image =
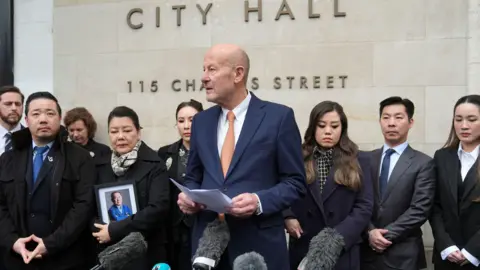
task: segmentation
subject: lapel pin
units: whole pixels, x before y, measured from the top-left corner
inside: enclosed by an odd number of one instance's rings
[[[49,162],[53,162],[53,157],[49,156],[48,157]]]

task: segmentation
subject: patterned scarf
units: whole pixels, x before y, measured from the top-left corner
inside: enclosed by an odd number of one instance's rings
[[[317,177],[319,184],[320,188],[320,192],[323,192],[324,187],[331,168],[333,164],[333,149],[327,149],[329,150],[322,149],[318,147],[315,147],[314,152],[314,161],[315,159]]]
[[[122,155],[117,155],[119,154],[114,151],[112,152],[111,163],[112,168],[114,173],[118,176],[123,176],[129,168],[132,165],[136,162],[138,155],[138,149],[140,148],[141,144],[141,140],[139,140],[131,151],[127,153]]]

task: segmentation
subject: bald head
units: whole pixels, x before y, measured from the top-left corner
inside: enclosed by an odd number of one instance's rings
[[[232,44],[218,44],[211,47],[207,53],[207,55],[215,55],[221,61],[228,64],[233,68],[237,68],[241,67],[244,71],[244,75],[243,82],[246,85],[248,77],[250,65],[250,61],[247,54],[240,46]]]

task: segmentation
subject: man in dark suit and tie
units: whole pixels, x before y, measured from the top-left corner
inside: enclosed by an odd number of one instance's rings
[[[185,180],[186,186],[191,189],[219,189],[233,200],[232,207],[226,210],[225,218],[230,230],[230,241],[217,269],[225,270],[231,269],[233,260],[239,255],[254,250],[264,257],[269,269],[284,270],[289,269],[289,264],[282,212],[306,192],[305,174],[301,149],[301,139],[292,108],[261,100],[246,89],[249,66],[249,58],[242,49],[234,45],[223,44],[214,46],[205,54],[202,80],[207,96],[207,100],[218,105],[197,114],[193,120],[190,152]],[[197,249],[199,239],[208,223],[217,217],[217,213],[201,210],[202,206],[190,200],[185,194],[181,192],[178,202],[180,209],[187,214],[198,212],[192,237],[192,252]]]
[[[0,155],[6,151],[11,150],[12,146],[11,134],[24,128],[20,123],[22,115],[24,99],[24,96],[18,88],[14,86],[4,86],[0,88]]]
[[[410,100],[399,97],[390,97],[380,102],[380,123],[385,142],[383,147],[372,152],[371,166],[372,174],[377,176],[374,186],[376,192],[374,212],[362,250],[362,270],[378,270],[397,269],[412,270],[426,268],[426,263],[421,226],[426,222],[433,204],[435,188],[435,177],[433,161],[430,157],[410,147],[407,141],[408,133],[413,124],[414,105]]]
[[[47,92],[37,92],[28,97],[25,107],[26,121],[29,127],[14,133],[12,137],[13,149],[3,154],[0,159],[0,244],[4,249],[5,265],[8,270],[34,269],[39,270],[54,269],[58,270],[89,269],[92,262],[88,256],[90,242],[88,225],[93,217],[93,185],[96,176],[94,163],[88,152],[73,143],[67,142],[60,131],[61,109],[55,97]]]
[[[18,88],[14,86],[2,86],[0,89],[0,155],[6,151],[11,150],[12,146],[11,136],[13,132],[17,131],[23,128],[20,122],[22,115],[23,110],[24,96]],[[3,262],[3,256],[0,256],[0,270],[5,270]],[[0,248],[0,254],[3,254],[2,248]]]

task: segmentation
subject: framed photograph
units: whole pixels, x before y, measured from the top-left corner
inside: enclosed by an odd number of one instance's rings
[[[106,224],[123,220],[136,213],[138,209],[138,202],[136,196],[136,189],[134,181],[123,181],[121,182],[116,182],[98,185],[95,186],[95,192],[99,215],[102,221]]]

